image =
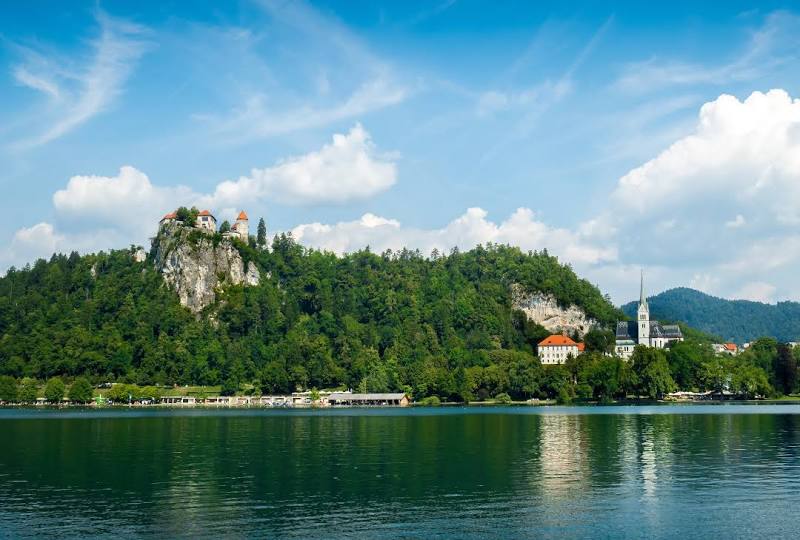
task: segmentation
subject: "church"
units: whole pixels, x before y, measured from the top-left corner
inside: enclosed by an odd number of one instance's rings
[[[636,345],[643,345],[656,348],[665,348],[675,342],[683,341],[683,335],[678,325],[662,325],[659,321],[650,320],[649,306],[644,292],[643,273],[640,284],[640,300],[638,308],[636,321],[621,321],[617,322],[615,351],[617,355],[625,359],[630,358]]]

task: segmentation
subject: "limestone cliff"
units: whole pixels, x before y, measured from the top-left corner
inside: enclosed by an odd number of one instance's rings
[[[155,267],[162,275],[166,283],[178,293],[181,304],[197,314],[215,301],[219,291],[227,285],[258,285],[261,279],[260,272],[253,262],[245,263],[241,255],[231,239],[205,233],[178,223],[170,223],[163,226],[154,240],[152,250]]]
[[[549,331],[555,333],[566,332],[570,334],[577,332],[582,338],[597,322],[589,318],[583,310],[576,306],[572,305],[566,308],[559,305],[554,297],[540,292],[528,292],[520,284],[511,284],[512,307],[524,312],[529,320],[537,323]]]

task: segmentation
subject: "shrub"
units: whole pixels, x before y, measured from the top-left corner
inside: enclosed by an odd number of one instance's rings
[[[439,397],[434,395],[435,396],[429,396],[422,399],[419,403],[420,405],[425,406],[438,406],[442,403]]]
[[[500,403],[507,404],[512,402],[512,400],[509,394],[504,392],[496,395],[494,399],[498,402]]]

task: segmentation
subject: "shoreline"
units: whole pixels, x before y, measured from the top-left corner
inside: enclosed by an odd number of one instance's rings
[[[800,405],[800,396],[788,398],[752,400],[687,400],[683,401],[669,400],[626,400],[605,402],[591,401],[576,401],[566,404],[560,404],[553,400],[543,400],[536,402],[523,401],[501,402],[443,402],[437,405],[418,404],[413,403],[408,406],[376,405],[324,406],[303,405],[287,406],[276,406],[245,404],[212,405],[208,404],[106,404],[98,405],[93,403],[87,404],[66,403],[60,404],[46,404],[0,403],[0,409],[11,409],[71,410],[76,409],[107,410],[136,409],[169,410],[201,409],[210,410],[231,409],[254,410],[340,410],[355,409],[369,410],[373,409],[436,408],[447,408],[466,407],[478,408],[573,407],[645,407],[679,405],[683,406],[706,405]]]

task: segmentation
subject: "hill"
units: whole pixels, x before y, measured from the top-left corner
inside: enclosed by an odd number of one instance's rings
[[[648,299],[652,318],[684,322],[692,327],[737,343],[749,342],[763,336],[768,336],[784,342],[800,340],[800,302],[780,302],[775,305],[743,300],[730,300],[719,298],[688,288],[676,288],[661,293]],[[636,315],[637,301],[622,305],[622,310],[629,316]]]
[[[538,362],[533,362],[534,346],[549,332],[512,307],[512,287],[545,294],[561,306],[577,306],[590,320],[607,327],[621,315],[596,288],[547,253],[524,253],[514,247],[494,245],[428,257],[409,250],[376,254],[366,250],[343,256],[301,247],[288,236],[276,236],[270,250],[218,234],[205,234],[180,224],[175,231],[162,227],[148,256],[136,248],[82,256],[60,254],[21,269],[11,269],[0,281],[0,374],[38,378],[87,376],[95,383],[109,380],[142,384],[221,385],[226,393],[251,384],[265,392],[285,392],[300,388],[347,387],[378,391],[405,389],[419,397],[434,395],[445,397],[507,392],[518,397],[552,393],[557,381],[545,391]]]

